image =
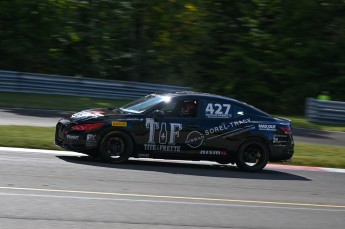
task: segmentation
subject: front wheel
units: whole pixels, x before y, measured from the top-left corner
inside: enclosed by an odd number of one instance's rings
[[[236,162],[236,164],[241,170],[249,172],[256,172],[262,170],[267,164],[269,160],[269,151],[266,145],[260,141],[255,140],[251,140],[251,141],[246,142],[242,145],[237,153]]]
[[[101,140],[101,142],[99,147],[100,154],[103,159],[109,162],[118,163],[122,163],[128,160],[133,151],[133,143],[131,139],[127,134],[119,132],[113,132],[108,134]]]

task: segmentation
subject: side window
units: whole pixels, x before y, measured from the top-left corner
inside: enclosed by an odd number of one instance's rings
[[[233,107],[232,109],[232,104],[227,101],[219,100],[205,100],[203,104],[203,110],[202,108],[203,115],[206,119],[211,118],[209,119],[226,118],[232,118],[232,113]]]
[[[246,115],[247,113],[246,109],[244,107],[236,105],[234,105],[233,108],[233,116],[235,119],[242,116]]]
[[[198,103],[198,101],[196,100],[190,99],[192,100],[186,99],[188,100],[183,100],[171,101],[171,102],[167,104],[162,106],[161,110],[165,112],[166,117],[186,117],[193,118],[197,117]]]
[[[163,111],[164,111],[165,115],[169,117],[175,117],[177,112],[177,108],[176,110],[177,105],[177,101],[172,101],[170,102],[165,104],[159,109]]]

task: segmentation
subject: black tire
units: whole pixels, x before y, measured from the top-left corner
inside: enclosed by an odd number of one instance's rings
[[[114,132],[107,134],[101,141],[99,148],[100,156],[105,160],[109,162],[116,163],[122,163],[128,160],[128,159],[131,155],[133,151],[133,143],[131,139],[127,134],[120,132]]]
[[[236,158],[236,165],[242,170],[248,172],[256,172],[262,170],[267,164],[269,160],[269,151],[266,145],[260,141],[256,140],[252,140],[245,142],[240,148],[237,153]]]

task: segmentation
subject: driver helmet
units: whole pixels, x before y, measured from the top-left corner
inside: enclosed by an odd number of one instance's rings
[[[185,101],[182,108],[181,113],[182,116],[192,115],[192,116],[196,114],[196,103],[193,101]]]

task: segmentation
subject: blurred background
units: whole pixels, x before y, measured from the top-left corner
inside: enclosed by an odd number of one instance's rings
[[[345,186],[345,0],[0,0],[0,202],[3,210],[0,214],[0,228],[191,228],[281,228],[344,228]],[[244,101],[268,113],[292,119],[295,152],[291,166],[271,164],[261,174],[241,173],[231,166],[220,166],[186,163],[138,161],[134,160],[124,165],[110,165],[82,156],[74,156],[68,152],[39,153],[38,149],[62,150],[54,145],[55,126],[59,119],[79,110],[103,107],[119,107],[142,94],[148,94],[165,89],[191,90],[218,94]],[[327,167],[322,169],[302,166]],[[35,150],[20,149],[16,147],[36,149]]]
[[[156,0],[148,1],[134,0],[130,1],[94,0],[13,0],[0,2],[0,69],[3,70],[96,78],[165,84],[192,87],[194,90],[215,93],[239,99],[256,106],[270,113],[290,115],[304,115],[305,97],[316,97],[323,91],[327,90],[333,100],[345,101],[345,0],[304,0],[294,1],[272,0],[243,0],[239,1],[217,0]]]

